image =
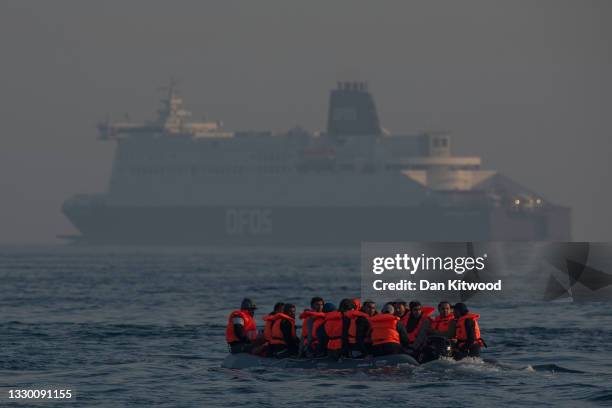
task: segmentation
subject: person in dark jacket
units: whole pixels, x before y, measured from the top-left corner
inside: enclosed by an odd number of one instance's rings
[[[323,309],[325,304],[323,298],[316,296],[311,299],[310,308],[303,311],[299,316],[302,320],[301,337],[299,356],[301,357],[306,356],[313,356],[316,352],[316,328],[324,318],[324,314]]]
[[[296,355],[298,354],[299,346],[299,338],[296,336],[295,321],[296,306],[292,304],[288,303],[284,305],[282,314],[277,314],[284,317],[277,320],[273,325],[272,334],[273,337],[270,348],[273,355],[280,358]]]
[[[371,335],[370,337],[371,327],[369,321],[370,318],[376,315],[376,303],[371,300],[365,300],[360,311],[370,317],[366,318],[361,316],[356,319],[356,343],[353,351],[357,351],[361,355],[366,355],[371,353]]]
[[[400,320],[405,327],[407,323],[409,318],[409,310],[408,310],[406,301],[402,299],[398,299],[393,302],[393,304],[395,311],[395,315],[400,318]]]
[[[431,323],[431,318],[428,316],[435,310],[431,307],[423,308],[420,302],[415,300],[409,303],[409,310],[408,319],[405,327],[410,339],[410,347],[418,353],[425,345],[427,341],[427,336]]]
[[[317,345],[314,351],[314,357],[320,357],[327,355],[327,347],[328,337],[324,327],[324,324],[320,324],[315,331],[317,341]],[[324,304],[323,313],[328,314],[337,311],[337,308],[335,304],[329,302]]]

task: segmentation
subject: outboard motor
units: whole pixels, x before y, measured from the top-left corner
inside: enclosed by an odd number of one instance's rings
[[[424,363],[440,359],[441,358],[453,358],[453,351],[452,346],[450,342],[447,338],[440,336],[430,336],[423,350],[420,354],[418,359],[419,363]]]

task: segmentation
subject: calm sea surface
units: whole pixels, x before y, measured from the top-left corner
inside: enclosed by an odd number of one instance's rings
[[[490,347],[483,353],[501,364],[437,362],[409,371],[344,372],[265,369],[235,371],[219,367],[227,352],[223,334],[228,313],[236,308],[244,296],[252,297],[260,307],[258,317],[269,311],[275,301],[294,302],[301,311],[315,294],[337,303],[341,298],[359,295],[359,252],[347,249],[323,250],[214,250],[158,248],[0,247],[0,406],[126,406],[284,406],[288,407],[309,406],[411,406],[557,406],[612,405],[612,303],[550,303],[469,305],[481,315],[481,330]],[[9,389],[72,389],[73,401],[16,402],[7,398]]]

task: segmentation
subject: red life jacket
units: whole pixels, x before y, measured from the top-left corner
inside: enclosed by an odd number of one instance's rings
[[[400,318],[391,314],[385,313],[381,313],[374,316],[369,319],[371,330],[372,344],[375,345],[386,343],[395,343],[400,344],[400,336],[397,328],[397,324]]]
[[[457,319],[456,330],[456,336],[459,346],[467,340],[467,332],[465,322],[468,319],[472,319],[474,323],[475,335],[475,342],[481,345],[485,345],[483,341],[482,342],[478,321],[480,314],[469,313]]]
[[[449,326],[451,322],[455,319],[454,315],[452,313],[445,317],[444,318],[439,315],[434,318],[430,327],[430,330],[433,331],[441,332],[445,333],[449,330]]]
[[[272,327],[274,320],[271,318],[275,315],[273,314],[269,314],[261,318],[265,321],[264,325],[263,336],[266,342],[270,343],[272,336]]]
[[[324,324],[325,331],[328,337],[327,350],[342,350],[342,342],[343,324],[344,326],[343,317],[343,313],[338,311],[334,311],[326,314]]]
[[[435,311],[435,307],[423,306],[421,308],[422,312],[418,322],[414,328],[410,331],[407,330],[409,342],[414,343],[419,333],[424,322],[427,320],[431,321],[430,315]],[[408,325],[408,322],[413,318],[409,315],[406,325]]]
[[[285,341],[283,333],[281,329],[281,323],[284,319],[291,323],[291,330],[292,338],[296,337],[295,323],[295,319],[283,313],[278,313],[270,317],[272,321],[271,337],[270,344],[279,345],[287,345]]]
[[[226,328],[226,341],[229,343],[238,342],[242,341],[234,334],[234,329],[233,318],[239,317],[243,319],[244,323],[244,332],[246,336],[252,341],[256,340],[257,334],[257,329],[255,321],[251,315],[245,310],[237,310],[232,312],[229,316],[228,321]]]
[[[313,318],[313,331],[312,335],[313,339],[316,338],[316,332],[314,324],[317,320],[323,321],[325,317],[325,313],[321,312],[316,312],[307,309],[302,312],[299,317],[302,321],[301,337],[305,345],[309,335],[308,328],[308,324],[309,318]]]
[[[402,317],[400,317],[400,321],[403,326],[406,327],[407,324],[410,316],[410,313],[408,309],[406,309],[406,311]]]
[[[352,310],[344,314],[350,319],[350,323],[348,331],[348,340],[349,344],[356,344],[356,340],[357,320],[360,316],[364,318],[369,319],[369,315],[365,313],[358,310]]]

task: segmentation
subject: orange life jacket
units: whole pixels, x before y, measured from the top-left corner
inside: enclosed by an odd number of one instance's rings
[[[421,309],[422,313],[416,326],[409,333],[407,329],[409,342],[414,343],[420,331],[423,324],[426,320],[431,320],[430,315],[435,311],[435,307],[426,306],[422,306]],[[406,328],[408,324],[412,317],[408,314],[409,316],[407,320]]]
[[[246,336],[252,341],[256,339],[257,335],[257,330],[256,323],[252,316],[245,310],[237,310],[232,312],[229,316],[228,321],[226,328],[226,340],[228,343],[239,342],[241,341],[234,332],[234,328],[233,319],[239,317],[243,319],[244,323],[244,331]]]
[[[435,317],[432,321],[430,328],[431,331],[436,331],[445,333],[449,330],[449,326],[451,322],[455,319],[454,315],[452,313],[445,317],[444,318],[439,315]]]
[[[287,345],[285,341],[283,333],[281,329],[281,324],[282,320],[288,320],[291,324],[291,328],[292,338],[296,337],[295,323],[295,319],[283,313],[278,313],[271,316],[270,319],[272,322],[271,337],[270,344],[277,345]]]
[[[327,350],[338,350],[342,349],[342,345],[343,321],[343,313],[338,311],[334,311],[326,314],[324,324],[325,331],[328,337]]]
[[[457,320],[456,329],[456,336],[459,346],[467,340],[467,332],[465,322],[468,318],[474,320],[475,342],[483,345],[480,332],[478,321],[480,314],[468,313]]]
[[[266,342],[270,343],[272,336],[272,326],[274,321],[272,318],[275,314],[272,313],[267,315],[262,318],[263,319],[265,323],[264,324],[263,336]]]
[[[369,319],[371,330],[372,344],[375,345],[386,343],[395,343],[400,344],[400,336],[397,328],[397,324],[400,318],[391,314],[385,313],[381,313],[374,316]]]
[[[349,344],[356,344],[357,318],[361,317],[369,319],[369,315],[363,312],[356,310],[352,310],[344,314],[350,319],[350,323],[348,331],[348,340]]]
[[[316,338],[316,331],[314,325],[317,320],[323,321],[325,317],[325,313],[321,312],[315,312],[311,310],[305,310],[300,314],[299,318],[302,319],[302,324],[301,337],[305,345],[309,336],[308,327],[308,319],[313,317],[313,331],[312,335],[313,339]]]

